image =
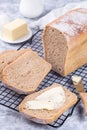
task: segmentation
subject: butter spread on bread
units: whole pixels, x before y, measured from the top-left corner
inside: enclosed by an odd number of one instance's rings
[[[52,64],[53,70],[62,75],[65,76],[69,74],[83,65],[87,63],[87,9],[77,9],[70,11],[52,22],[46,25],[43,32],[43,43],[45,59],[50,63]]]
[[[56,86],[56,83],[55,86],[57,87],[53,88],[49,89],[51,90],[46,91],[35,98],[35,100],[28,101],[26,104],[26,106],[30,109],[46,109],[51,110],[59,108],[61,105],[62,107],[66,99],[65,92],[61,86],[59,87]]]
[[[39,109],[37,110],[41,109],[45,109],[50,110],[56,109],[54,107],[54,103],[52,101],[38,100],[30,100],[32,101],[27,101],[26,105],[25,103],[25,108],[34,110],[35,109]]]

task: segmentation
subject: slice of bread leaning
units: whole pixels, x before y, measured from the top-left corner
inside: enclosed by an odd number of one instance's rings
[[[87,92],[81,92],[80,95],[82,102],[84,106],[85,114],[87,117]]]
[[[1,73],[2,71],[5,67],[16,59],[28,50],[30,49],[23,49],[21,50],[16,51],[18,50],[11,50],[5,51],[1,53],[0,54],[0,80],[1,78]]]
[[[2,72],[2,82],[6,84],[9,88],[14,90],[15,91],[20,94],[28,94],[34,92],[37,88],[41,82],[51,69],[51,64],[50,64],[44,60],[44,59],[39,56],[38,55],[37,53],[31,50],[32,51],[28,51],[18,58],[13,62],[10,65],[6,66]]]
[[[40,91],[34,93],[30,95],[25,97],[25,98],[21,103],[19,106],[19,110],[24,116],[33,121],[41,124],[49,124],[53,122],[57,119],[66,111],[71,107],[77,102],[77,96],[75,94],[68,90],[64,87],[59,84],[55,83],[49,87],[46,88]],[[29,109],[25,107],[27,102],[28,101],[35,100],[35,98],[39,96],[41,94],[47,91],[48,90],[52,89],[53,88],[55,87],[62,87],[65,93],[66,99],[63,105],[64,106],[62,106],[57,109],[52,110],[40,109]]]

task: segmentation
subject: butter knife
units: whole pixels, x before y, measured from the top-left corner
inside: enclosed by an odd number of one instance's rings
[[[77,92],[79,92],[79,94],[81,98],[83,105],[84,105],[85,115],[87,115],[87,92],[85,92],[83,83],[82,82],[82,77],[80,76],[75,75],[73,76],[72,77],[72,81],[75,88],[76,88]]]

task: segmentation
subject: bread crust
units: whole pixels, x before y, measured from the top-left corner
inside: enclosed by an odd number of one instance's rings
[[[25,98],[21,103],[19,106],[19,112],[20,112],[26,117],[30,120],[31,120],[38,123],[45,124],[49,124],[53,122],[58,118],[62,115],[60,114],[62,114],[75,104],[77,101],[77,96],[73,93],[68,90],[64,87],[63,88],[65,92],[66,98],[66,100],[63,106],[57,109],[49,111],[50,110],[29,110],[25,109],[25,103],[30,100],[34,100],[37,96],[46,91],[57,86],[57,87],[61,85],[60,84],[54,83],[53,85],[42,90],[38,92],[36,92],[30,95],[25,97]]]
[[[66,76],[83,65],[87,63],[87,44],[87,9],[77,8],[79,9],[72,10],[61,16],[57,19],[46,25],[44,29],[42,37],[44,52],[45,58],[48,62],[52,64],[53,70],[60,74],[64,76]],[[55,61],[55,55],[54,58],[51,55],[51,52],[54,48],[54,52],[56,50],[54,44],[53,46],[53,42],[51,36],[49,36],[49,39],[47,39],[46,35],[49,35],[52,33],[54,41],[55,42],[59,44],[57,45],[56,43],[56,48],[59,49],[59,45],[61,46],[62,44],[60,43],[63,43],[62,40],[66,39],[66,42],[64,42],[64,47],[67,47],[67,53],[65,50],[61,49],[62,50],[61,52],[58,50],[62,58],[61,57],[61,62],[63,59],[65,55],[65,65],[63,62],[61,66],[57,63],[60,62],[60,57],[58,56],[56,57],[57,61],[56,59]],[[52,32],[52,30],[59,30],[62,35],[62,36],[57,34],[59,38],[57,40],[57,36],[55,34],[54,36],[54,32]],[[49,41],[50,41],[50,46],[52,46],[52,48],[48,49],[49,45]],[[50,34],[50,30],[48,33],[48,28],[51,28],[51,33]],[[58,69],[54,69],[55,67],[55,63],[57,67],[56,68]],[[61,71],[59,71],[60,68],[63,70]],[[51,58],[52,59],[53,62],[51,62]],[[63,65],[63,67],[62,68],[60,67]],[[51,40],[49,40],[50,38]],[[63,72],[64,70],[64,74]],[[53,60],[54,59],[54,61]]]

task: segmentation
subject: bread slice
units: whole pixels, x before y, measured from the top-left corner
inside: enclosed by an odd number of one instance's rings
[[[63,88],[65,92],[66,98],[65,102],[63,106],[57,109],[51,110],[43,110],[45,109],[39,110],[30,110],[26,108],[25,107],[25,103],[28,101],[33,100],[38,96],[44,92],[52,88],[57,87],[62,85],[55,83],[57,84],[54,84],[49,87],[46,87],[48,88],[42,90],[38,92],[36,92],[30,95],[25,97],[25,98],[21,103],[19,106],[19,111],[29,119],[35,122],[43,124],[48,124],[53,122],[58,118],[62,115],[60,114],[62,114],[77,102],[77,96],[73,93],[68,90],[64,87]]]
[[[41,82],[51,69],[51,64],[50,64],[44,60],[44,59],[39,56],[38,55],[36,52],[32,51],[28,51],[25,53],[20,57],[12,63],[6,67],[5,68],[2,73],[2,81],[12,89],[21,94],[28,94],[34,92],[37,88]]]
[[[84,106],[85,112],[86,116],[87,114],[87,93],[85,92],[81,92],[80,95]]]
[[[5,67],[16,59],[24,53],[29,50],[32,50],[30,49],[24,49],[20,50],[16,51],[18,50],[11,50],[5,51],[1,53],[0,54],[0,80],[1,78],[1,73],[2,71]]]

